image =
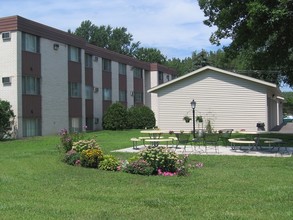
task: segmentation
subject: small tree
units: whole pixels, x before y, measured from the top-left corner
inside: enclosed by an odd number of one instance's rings
[[[106,130],[121,130],[126,128],[127,126],[127,109],[120,103],[118,102],[113,104],[108,108],[103,117],[103,128]]]
[[[6,136],[10,136],[11,126],[12,119],[15,117],[13,110],[11,109],[12,107],[8,101],[0,100],[0,140],[1,140]]]

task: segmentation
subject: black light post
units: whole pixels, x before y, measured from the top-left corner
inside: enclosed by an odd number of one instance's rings
[[[195,138],[195,111],[196,103],[193,99],[191,103],[190,102],[191,106],[193,115],[193,138]]]

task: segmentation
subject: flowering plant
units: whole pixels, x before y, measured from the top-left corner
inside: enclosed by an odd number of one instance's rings
[[[126,165],[124,171],[128,173],[144,175],[151,175],[153,172],[154,168],[146,161],[142,159],[139,159],[139,160],[132,162]]]
[[[81,153],[80,162],[81,166],[85,167],[98,168],[99,163],[103,160],[103,153],[101,149],[97,148],[89,148],[91,149],[83,150]]]
[[[117,171],[124,171],[129,163],[128,160],[121,160],[119,165],[117,167]]]
[[[80,133],[75,132],[73,133],[69,133],[65,128],[60,130],[59,135],[61,136],[60,138],[61,144],[66,152],[72,149],[73,142],[75,142],[82,139],[83,137],[84,136]]]
[[[83,152],[81,151],[86,150],[92,148],[99,148],[99,146],[96,141],[95,139],[92,139],[88,140],[80,140],[76,142],[73,142],[72,147],[72,149],[76,150],[78,152]]]
[[[176,172],[172,173],[174,172],[167,172],[169,171],[165,172],[162,172],[161,169],[158,169],[158,175],[167,176],[174,176],[178,174]]]
[[[112,155],[104,155],[102,162],[101,160],[99,164],[99,169],[111,171],[116,171],[119,166],[119,160],[115,157]]]
[[[175,172],[176,170],[176,161],[178,160],[178,156],[175,152],[171,152],[169,148],[165,147],[158,147],[154,148],[148,148],[144,150],[139,153],[140,158],[144,160],[150,164],[154,169],[154,174],[157,174],[159,168],[162,172],[168,171],[166,172]]]
[[[80,161],[80,154],[74,150],[69,150],[71,151],[68,151],[65,155],[63,159],[64,162],[70,165],[79,165]]]

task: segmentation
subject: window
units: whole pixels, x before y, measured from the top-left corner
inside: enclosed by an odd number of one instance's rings
[[[134,77],[137,78],[142,78],[142,69],[140,68],[134,68],[133,71]]]
[[[126,64],[119,63],[119,74],[124,75],[126,75]]]
[[[111,72],[111,60],[105,59],[103,57],[102,61],[103,71],[106,71]]]
[[[79,83],[69,83],[69,97],[73,97],[80,98],[81,96],[81,84]]]
[[[163,83],[164,81],[163,76],[163,72],[159,71],[158,76],[159,84]]]
[[[72,46],[68,46],[68,56],[70,61],[79,62],[80,62],[80,49],[76,47]]]
[[[23,94],[34,95],[39,95],[40,93],[40,79],[32,76],[23,76],[22,79],[22,88]]]
[[[24,118],[23,121],[23,136],[25,137],[29,137],[34,136],[41,135],[40,128],[40,120],[37,118]]]
[[[122,102],[126,102],[126,91],[124,90],[120,90],[119,93],[119,101]]]
[[[22,47],[24,51],[27,51],[37,53],[39,52],[39,38],[37,36],[25,33],[23,33],[22,36],[22,45],[23,43]]]
[[[86,54],[85,54],[85,67],[90,68],[92,68],[92,55]]]
[[[112,100],[112,94],[111,89],[105,88],[103,90],[103,100]]]
[[[134,92],[134,102],[137,103],[143,103],[143,93],[141,92]]]
[[[81,118],[70,118],[70,132],[80,132],[81,130]]]
[[[84,98],[89,99],[93,99],[93,87],[91,86],[87,86],[86,84],[85,88],[86,92],[85,96],[87,96]]]

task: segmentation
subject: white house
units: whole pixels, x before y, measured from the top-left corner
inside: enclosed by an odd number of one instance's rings
[[[262,121],[265,125],[265,130],[269,130],[281,123],[282,117],[283,99],[280,91],[277,85],[250,77],[238,74],[209,66],[207,66],[190,73],[147,90],[157,96],[156,104],[153,102],[152,108],[155,112],[158,128],[166,130],[193,130],[193,122],[187,123],[182,119],[185,116],[193,117],[193,112],[190,104],[192,100],[196,100],[195,116],[202,116],[204,121],[203,126],[205,127],[209,119],[214,130],[225,129],[234,129],[234,131],[239,131],[244,129],[250,131],[257,130],[256,124]],[[196,124],[196,127],[201,125]]]

